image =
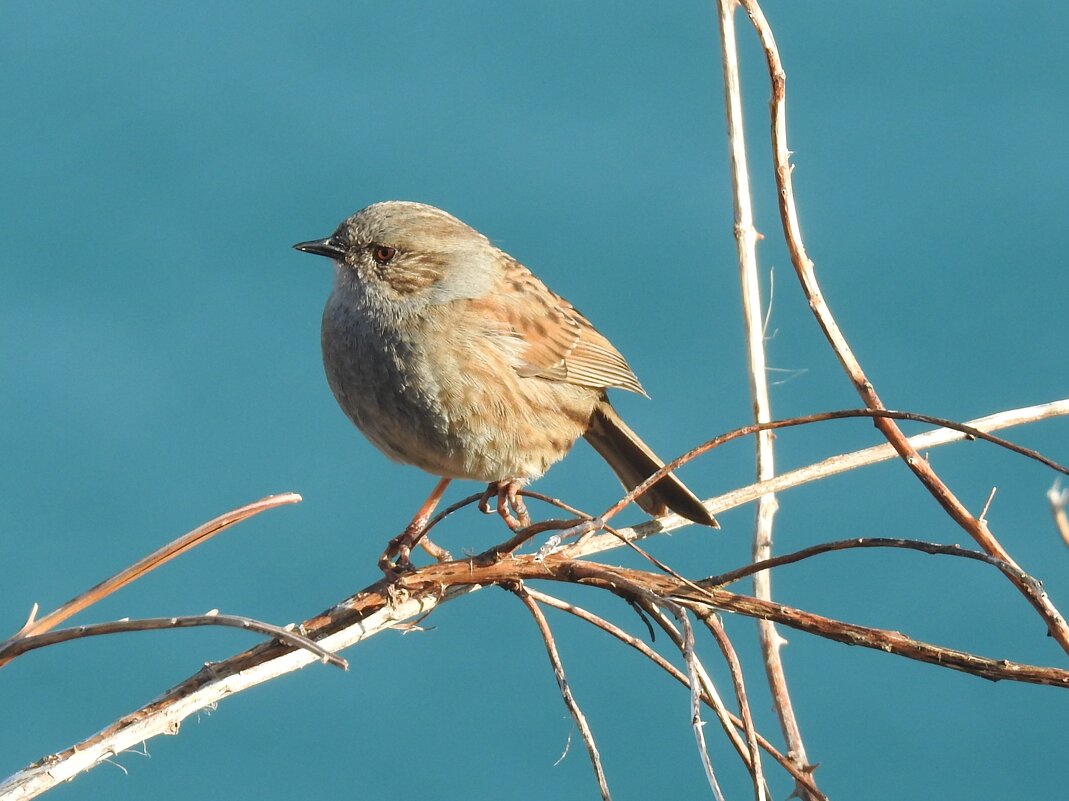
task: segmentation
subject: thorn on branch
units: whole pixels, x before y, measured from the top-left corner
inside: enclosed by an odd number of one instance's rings
[[[991,491],[978,518],[981,522],[987,522],[987,514],[997,491],[997,487],[992,487]]]
[[[1067,515],[1066,508],[1069,504],[1069,489],[1061,489],[1059,480],[1055,482],[1047,494],[1055,524],[1065,544],[1069,547],[1069,515]]]

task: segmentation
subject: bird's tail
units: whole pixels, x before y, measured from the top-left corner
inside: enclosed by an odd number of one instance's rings
[[[664,465],[649,447],[627,426],[607,400],[603,399],[595,409],[585,438],[607,462],[627,489],[633,489]],[[669,473],[636,499],[636,504],[653,517],[662,517],[670,510],[696,523],[719,529],[718,523],[701,502],[674,474]]]

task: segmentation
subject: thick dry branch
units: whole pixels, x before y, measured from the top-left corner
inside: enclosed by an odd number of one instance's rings
[[[301,625],[298,630],[332,653],[430,611],[439,604],[486,585],[509,582],[547,580],[589,585],[617,592],[622,584],[638,584],[661,597],[670,598],[704,612],[717,609],[769,620],[846,644],[859,645],[995,680],[1006,679],[1058,687],[1069,687],[1069,671],[991,659],[914,640],[899,633],[841,622],[789,607],[707,586],[698,591],[671,576],[599,565],[552,555],[543,559],[518,554],[488,566],[464,560],[428,565],[402,577],[394,586],[382,580]],[[264,643],[201,670],[151,702],[76,745],[44,759],[0,783],[0,801],[31,798],[118,753],[154,736],[178,732],[182,719],[233,694],[316,661],[314,654],[272,641]]]

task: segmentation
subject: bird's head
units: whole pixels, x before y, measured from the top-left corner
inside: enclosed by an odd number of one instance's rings
[[[330,237],[295,244],[297,250],[327,257],[335,262],[337,273],[336,287],[350,287],[405,306],[445,303],[456,299],[478,297],[488,291],[501,254],[483,235],[451,215],[430,205],[404,201],[385,201],[368,206],[344,220]]]

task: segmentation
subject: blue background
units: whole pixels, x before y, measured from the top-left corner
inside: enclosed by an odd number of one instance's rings
[[[624,352],[654,399],[617,395],[620,412],[666,457],[749,419],[713,3],[342,3],[5,3],[0,9],[0,276],[0,621],[13,632],[36,600],[45,611],[207,518],[271,492],[299,491],[307,500],[236,528],[77,618],[78,622],[220,610],[284,623],[308,617],[376,578],[374,560],[434,482],[379,455],[338,412],[321,373],[317,325],[331,277],[328,264],[290,250],[292,242],[326,235],[347,214],[378,199],[415,199],[442,206],[481,230],[576,303]],[[1050,1],[1009,16],[1003,3],[767,3],[789,75],[791,142],[804,233],[831,307],[889,405],[963,419],[1069,395],[1066,391],[1065,207],[1069,6]],[[554,767],[572,729],[531,621],[515,599],[489,589],[435,612],[424,635],[385,634],[350,652],[351,673],[317,666],[243,694],[186,722],[179,737],[150,741],[151,760],[128,754],[55,791],[56,799],[430,795],[441,798],[593,798],[596,792],[580,742]],[[943,799],[1064,796],[1064,766],[1048,747],[1068,734],[1064,691],[978,679],[788,631],[785,658],[801,724],[821,788],[835,798],[900,798],[905,781]],[[979,564],[895,551],[832,555],[777,571],[774,592],[784,603],[998,657],[1066,665],[1028,605],[993,571]],[[0,672],[0,776],[83,738],[196,670],[255,641],[229,629],[106,637],[32,653]],[[709,797],[694,748],[686,693],[627,649],[552,612],[573,689],[592,723],[616,798]],[[740,16],[747,111],[763,268],[776,274],[769,349],[777,417],[858,404],[809,315],[781,244],[768,158],[764,62]],[[849,536],[901,536],[967,542],[900,464],[886,464],[782,494],[777,551]],[[974,511],[999,486],[989,517],[1000,539],[1064,609],[1069,607],[1069,553],[1054,534],[1044,496],[1052,473],[981,442],[933,451],[933,464]],[[722,515],[723,533],[686,529],[649,547],[677,568],[697,577],[742,563],[749,549],[751,508]],[[780,470],[878,441],[869,423],[853,420],[782,433],[776,445]],[[619,488],[584,444],[536,486],[594,511],[611,503]],[[751,481],[750,443],[729,446],[683,473],[705,497]],[[761,730],[778,740],[749,620],[730,619]],[[438,538],[455,552],[482,548],[503,535],[499,521],[462,514]],[[1069,421],[1012,430],[1010,438],[1069,461]],[[706,731],[728,797],[747,797],[745,776],[713,723]],[[621,605],[580,590],[569,595],[640,633],[643,625]],[[704,653],[730,695],[713,644]],[[769,765],[778,799],[791,783]]]

